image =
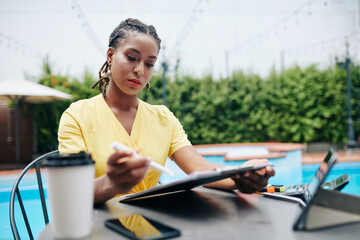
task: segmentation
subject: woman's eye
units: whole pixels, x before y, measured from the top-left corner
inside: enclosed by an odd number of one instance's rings
[[[153,64],[148,62],[144,64],[148,67],[153,67],[155,65]]]
[[[127,55],[128,59],[131,61],[137,61],[137,59],[136,58],[129,55]]]

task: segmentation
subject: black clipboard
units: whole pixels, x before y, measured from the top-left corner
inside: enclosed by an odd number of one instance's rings
[[[238,173],[243,173],[247,171],[253,171],[261,169],[267,166],[272,166],[270,162],[265,164],[253,165],[227,166],[223,168],[218,168],[214,170],[208,171],[197,171],[190,174],[186,177],[178,180],[155,187],[136,193],[132,194],[124,195],[120,197],[119,202],[127,202],[135,200],[140,199],[162,195],[176,192],[189,190],[195,187],[201,186],[206,184],[224,179],[232,176]]]

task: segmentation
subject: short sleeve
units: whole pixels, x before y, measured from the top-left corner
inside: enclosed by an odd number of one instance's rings
[[[191,142],[188,140],[187,135],[184,130],[183,127],[180,122],[174,115],[172,112],[170,112],[172,117],[172,126],[173,124],[172,132],[172,138],[170,147],[169,152],[169,156],[170,158],[173,154],[175,152],[179,149],[186,146],[191,146]]]
[[[59,126],[58,135],[59,146],[58,148],[60,153],[76,153],[82,151],[87,151],[87,150],[80,127],[74,116],[72,115],[70,110],[68,109],[63,113],[61,117]]]

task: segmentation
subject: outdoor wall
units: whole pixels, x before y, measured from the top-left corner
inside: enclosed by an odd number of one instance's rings
[[[8,107],[7,102],[0,102],[0,168],[4,168],[22,166],[28,163],[32,160],[33,150],[33,120],[29,117],[25,117],[20,113],[19,119],[20,153],[20,161],[16,163],[15,144],[15,112],[13,107]]]

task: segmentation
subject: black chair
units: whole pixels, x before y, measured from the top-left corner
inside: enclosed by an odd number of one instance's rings
[[[28,234],[30,239],[34,239],[33,234],[30,227],[28,218],[25,209],[21,196],[19,189],[20,182],[29,169],[35,167],[36,171],[36,175],[42,208],[45,224],[49,223],[48,213],[45,200],[44,192],[41,175],[40,171],[40,167],[41,161],[45,159],[48,156],[53,154],[58,153],[58,149],[53,151],[45,154],[37,158],[25,167],[14,183],[11,193],[10,200],[9,214],[10,216],[10,223],[13,234],[16,240],[20,239],[20,237],[15,219],[15,211],[14,207],[15,203],[15,193],[16,195],[26,227]]]

